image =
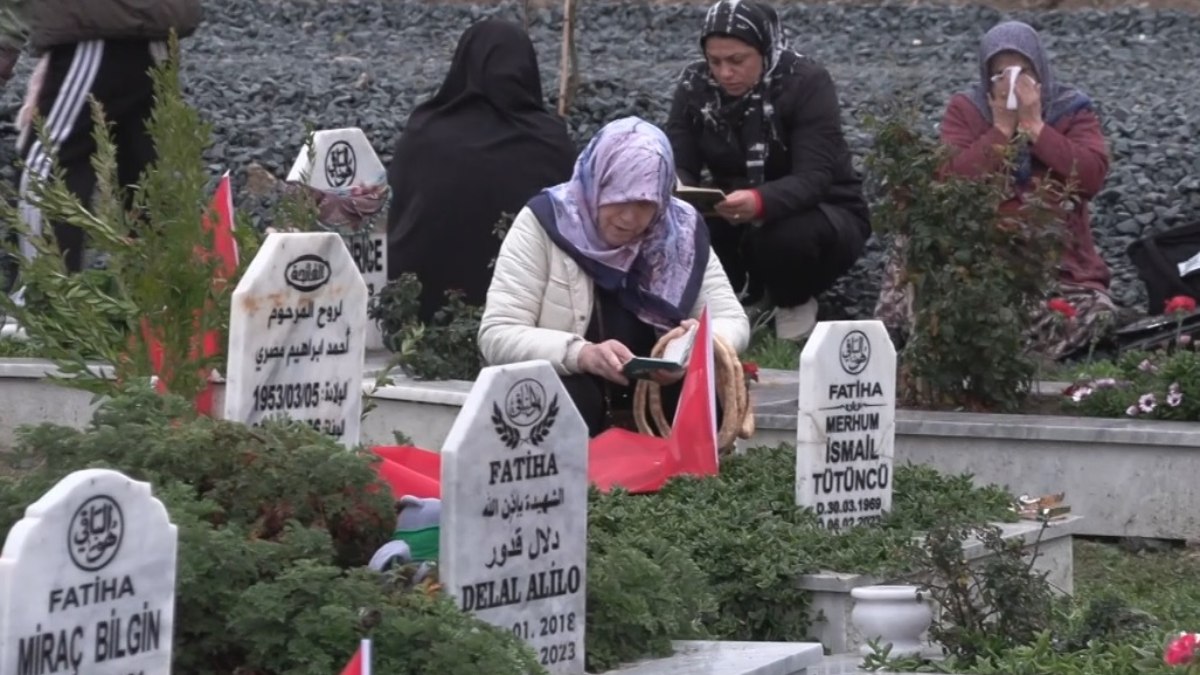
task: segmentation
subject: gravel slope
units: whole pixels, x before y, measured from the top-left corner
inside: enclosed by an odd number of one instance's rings
[[[932,132],[949,94],[968,85],[974,76],[977,38],[997,21],[1010,15],[1030,21],[1046,34],[1060,78],[1084,88],[1098,101],[1114,155],[1108,187],[1096,201],[1096,238],[1115,274],[1114,292],[1121,305],[1144,306],[1144,292],[1125,256],[1125,247],[1140,234],[1196,220],[1200,207],[1200,164],[1195,137],[1200,118],[1193,103],[1200,64],[1200,17],[1178,12],[1137,9],[1004,15],[992,9],[965,7],[788,6],[781,13],[792,45],[827,64],[838,84],[852,148],[861,158],[871,142],[856,120],[896,93],[918,102]],[[282,178],[299,148],[307,122],[319,128],[361,126],[385,160],[412,107],[439,86],[459,34],[473,21],[488,16],[519,17],[519,4],[476,5],[360,0],[279,3],[248,0],[209,0],[209,22],[184,44],[186,85],[191,99],[214,124],[216,141],[208,156],[214,173],[232,167],[238,180],[238,206],[253,213],[258,223],[269,217],[268,201],[241,190],[251,161]],[[629,113],[664,122],[675,74],[698,54],[697,33],[705,8],[694,5],[584,3],[580,17],[582,92],[569,124],[581,144],[606,121]],[[867,258],[822,302],[828,318],[864,318],[870,314],[879,285],[879,241],[874,241]],[[546,92],[552,97],[557,88],[558,11],[538,8],[531,17],[531,31],[540,53]],[[11,165],[13,136],[10,124],[30,61],[0,98],[0,163]],[[12,168],[3,169],[3,180],[12,180]]]

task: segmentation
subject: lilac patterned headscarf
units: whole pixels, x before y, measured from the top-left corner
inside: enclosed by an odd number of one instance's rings
[[[659,128],[634,116],[613,121],[601,129],[577,159],[572,180],[545,190],[530,203],[537,214],[537,201],[546,200],[553,212],[537,215],[552,240],[578,263],[600,288],[616,292],[622,304],[646,323],[667,331],[687,317],[697,298],[709,251],[707,229],[699,226],[699,216],[692,206],[672,196],[676,180],[673,154],[668,139]],[[605,244],[599,233],[599,209],[603,205],[648,200],[659,207],[650,226],[641,238],[616,248]]]

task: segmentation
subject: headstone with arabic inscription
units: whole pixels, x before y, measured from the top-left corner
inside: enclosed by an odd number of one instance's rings
[[[151,495],[151,486],[108,469],[86,469],[68,475],[25,511],[25,516],[8,533],[0,559],[0,673],[7,675],[45,675],[51,673],[86,673],[90,675],[128,675],[132,673],[170,673],[171,666],[177,546],[177,530],[162,503]]]
[[[256,426],[273,417],[286,417],[303,422],[351,447],[359,443],[365,346],[364,336],[367,319],[366,287],[341,237],[334,233],[270,233],[233,292],[226,377],[225,418]]]
[[[581,675],[584,671],[585,586],[587,551],[588,435],[586,426],[552,367],[542,360],[486,368],[480,373],[442,449],[442,510],[438,577],[463,610],[521,637],[533,647],[541,664],[553,675]]]
[[[302,182],[332,198],[323,199],[319,209],[322,225],[343,236],[354,260],[367,285],[369,301],[374,301],[387,283],[387,233],[386,214],[390,196],[385,168],[362,130],[356,127],[313,132],[311,147],[307,143],[299,153],[288,175],[287,181]],[[382,334],[377,324],[372,320],[367,327],[366,349],[383,349]]]
[[[879,521],[883,514],[891,510],[895,422],[896,350],[882,322],[876,320],[819,322],[800,355],[796,485],[796,504],[813,508],[823,528],[837,530]]]

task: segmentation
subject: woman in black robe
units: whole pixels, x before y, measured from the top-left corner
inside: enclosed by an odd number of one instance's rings
[[[688,66],[681,75],[667,125],[681,183],[698,186],[704,168],[727,196],[708,220],[712,244],[736,291],[745,290],[747,305],[766,297],[775,308],[776,335],[785,339],[800,339],[816,325],[817,295],[829,288],[857,262],[870,235],[869,212],[841,125],[839,102],[832,78],[824,67],[786,47],[776,11],[758,0],[720,0],[708,11],[700,42],[705,58]]]
[[[448,74],[436,96],[414,109],[395,149],[387,174],[393,195],[388,220],[388,275],[391,280],[411,271],[422,283],[419,318],[427,324],[445,301],[445,292],[453,289],[464,291],[467,304],[483,305],[491,278],[490,264],[499,251],[500,240],[493,231],[504,213],[514,215],[541,189],[570,179],[577,151],[568,136],[563,120],[545,108],[536,53],[529,37],[519,25],[501,20],[485,20],[471,26],[461,36]]]

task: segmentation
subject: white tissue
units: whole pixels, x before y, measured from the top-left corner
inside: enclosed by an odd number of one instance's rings
[[[1020,66],[1010,66],[1004,70],[1008,75],[1010,88],[1007,100],[1007,109],[1011,111],[1018,109],[1018,100],[1016,94],[1016,86],[1017,80],[1022,70]]]

